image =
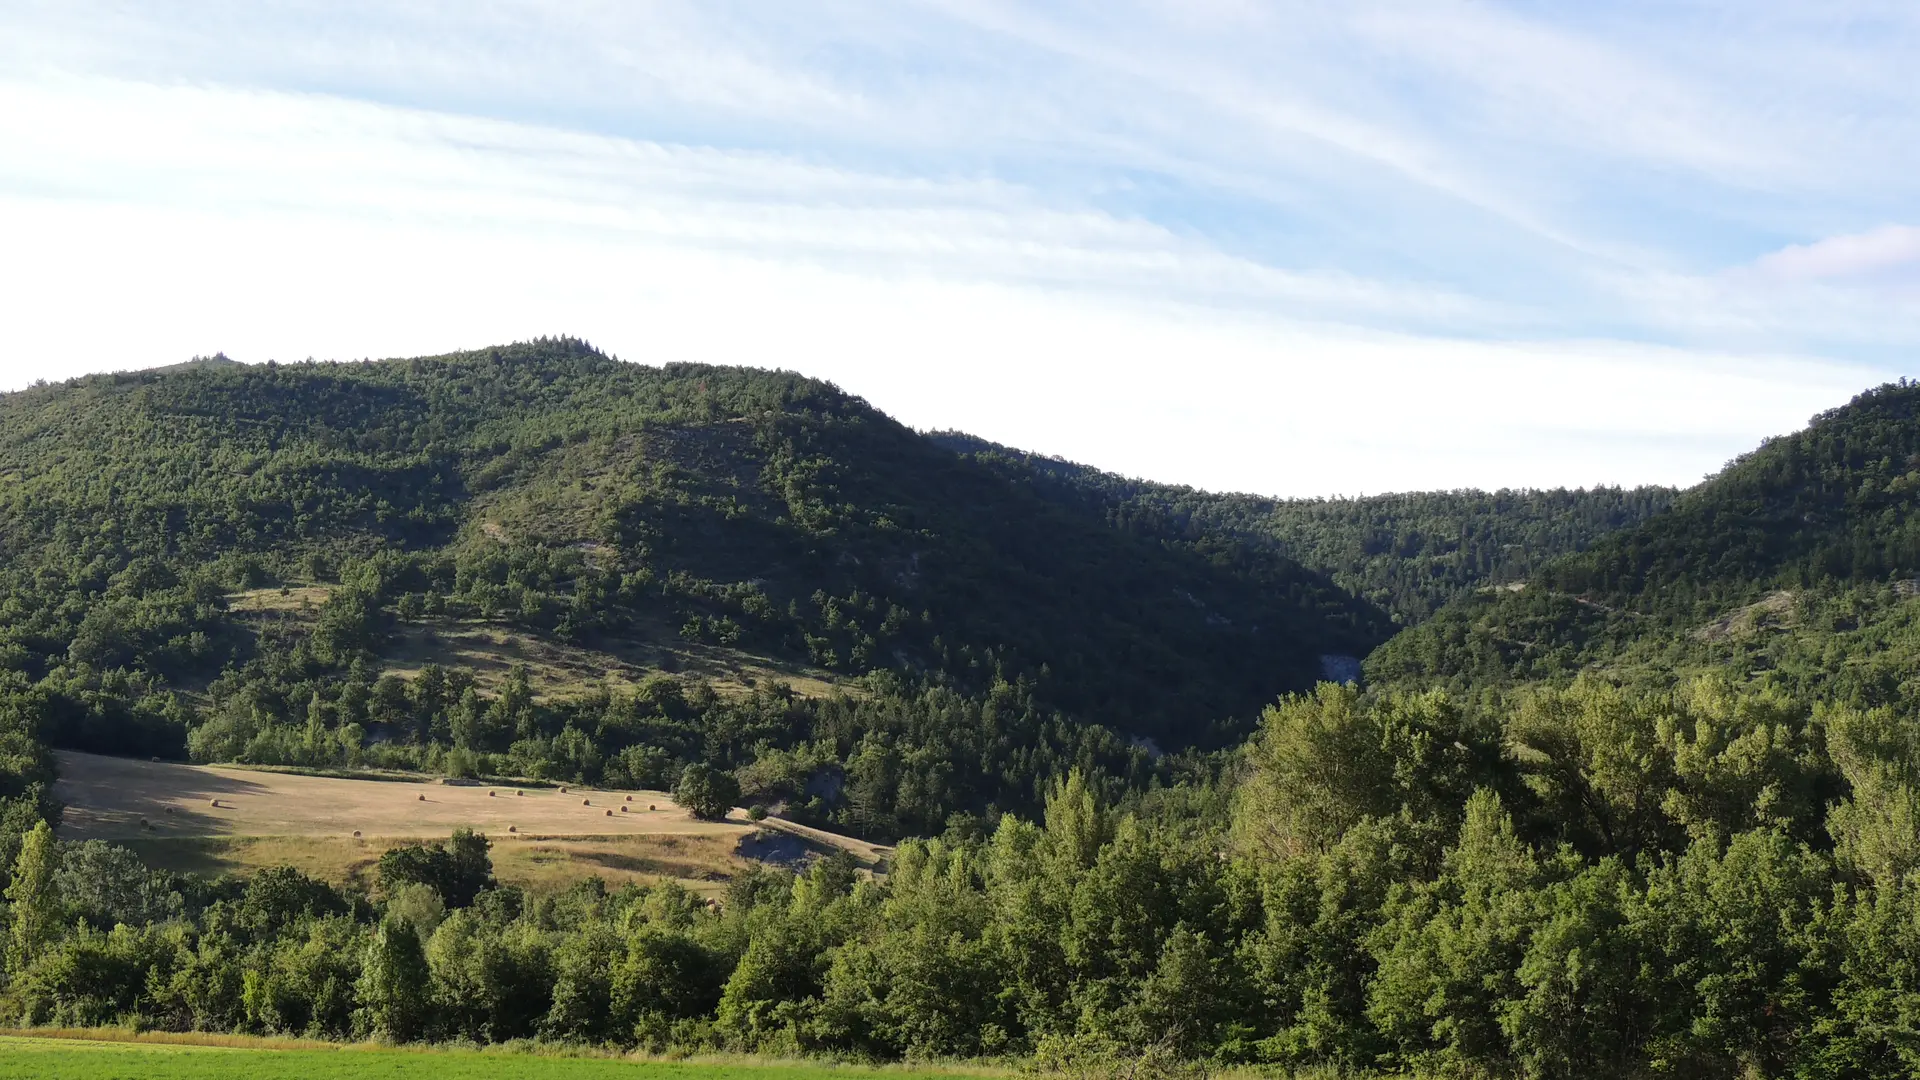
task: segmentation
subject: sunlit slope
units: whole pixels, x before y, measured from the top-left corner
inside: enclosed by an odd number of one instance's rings
[[[1221,537],[1138,536],[935,444],[832,386],[779,371],[620,363],[576,341],[550,341],[443,357],[361,364],[209,365],[84,379],[0,397],[0,542],[16,607],[0,629],[0,656],[32,680],[67,664],[129,669],[190,689],[246,655],[249,629],[223,607],[236,590],[327,587],[342,567],[385,551],[442,552],[489,578],[474,589],[483,616],[554,640],[632,657],[669,638],[731,649],[738,674],[832,683],[878,670],[947,680],[973,694],[1024,680],[1051,707],[1175,745],[1316,677],[1322,654],[1361,654],[1386,635],[1381,612],[1286,558]],[[434,650],[405,633],[422,615],[393,604],[371,651],[401,667]],[[198,616],[199,635],[144,636],[136,608],[160,595]]]
[[[1376,682],[1499,681],[1566,674],[1597,663],[1664,669],[1719,667],[1745,673],[1798,664],[1823,667],[1837,677],[1894,644],[1884,620],[1909,621],[1907,580],[1920,574],[1920,387],[1900,382],[1864,393],[1848,405],[1819,416],[1803,431],[1771,440],[1677,500],[1671,510],[1544,566],[1520,588],[1485,591],[1445,609],[1430,622],[1403,632],[1372,655],[1366,669]]]

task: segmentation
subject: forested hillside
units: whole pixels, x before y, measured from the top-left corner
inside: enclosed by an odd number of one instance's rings
[[[1912,581],[1920,569],[1920,387],[1904,381],[1864,393],[1848,405],[1819,416],[1802,432],[1769,441],[1674,502],[1672,511],[1602,538],[1588,550],[1546,563],[1519,589],[1475,594],[1456,603],[1425,624],[1404,632],[1369,658],[1367,672],[1374,680],[1409,685],[1479,685],[1568,676],[1597,664],[1623,675],[1658,679],[1688,671],[1717,670],[1868,705],[1912,701],[1905,659],[1914,655]]]
[[[1910,1078],[1920,1067],[1920,604],[1913,492],[1920,484],[1920,387],[1885,386],[1762,448],[1660,513],[1661,491],[1421,497],[1377,504],[1271,504],[1150,488],[972,443],[957,456],[830,388],[791,376],[705,368],[634,369],[566,341],[390,365],[195,369],[88,380],[6,399],[5,844],[0,1020],[396,1040],[511,1041],[892,1060],[983,1056],[1068,1077],[1178,1078],[1240,1064],[1328,1076]],[[240,881],[151,872],[128,849],[54,838],[43,736],[252,760],[355,761],[645,783],[731,775],[753,800],[902,841],[882,876],[838,858],[742,874],[712,906],[673,882],[540,893],[495,881],[487,838],[469,832],[388,850],[373,881],[340,889],[284,866]],[[1239,746],[1156,758],[1145,736],[1206,746],[1245,699],[1303,685],[1322,651],[1377,641],[1387,617],[1288,559],[1271,518],[1296,511],[1339,573],[1405,584],[1404,605],[1454,598],[1371,653],[1368,685],[1325,683],[1278,697]],[[1410,578],[1358,540],[1365,528],[1465,535]],[[1523,564],[1497,555],[1527,537],[1564,553]]]
[[[92,377],[0,397],[0,658],[12,707],[38,715],[44,737],[68,747],[268,763],[356,763],[665,785],[693,761],[743,773],[752,799],[884,837],[943,828],[950,815],[1025,805],[1067,764],[1140,780],[1159,750],[1222,744],[1278,693],[1310,687],[1326,654],[1362,655],[1388,632],[1385,614],[1272,550],[1219,532],[1148,535],[1111,528],[1099,513],[1044,498],[981,463],[957,457],[832,387],[791,374],[687,365],[642,368],[564,339],[407,362],[260,366],[202,363],[156,372]]]
[[[1056,459],[1037,456],[953,432],[941,432],[932,438],[1014,478],[1026,480],[1051,499],[1098,508],[1117,528],[1151,536],[1228,535],[1273,548],[1383,608],[1405,625],[1422,621],[1446,603],[1489,585],[1522,581],[1556,557],[1584,550],[1602,535],[1646,521],[1671,505],[1678,492],[1665,487],[1427,492],[1330,499],[1277,499],[1241,494],[1220,494],[1120,477]]]

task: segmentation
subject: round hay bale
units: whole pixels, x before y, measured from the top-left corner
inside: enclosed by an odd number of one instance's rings
[[[352,834],[353,838],[359,838],[363,835],[360,830],[354,830]]]
[[[653,811],[657,810],[657,806],[649,803],[648,810]]]
[[[625,802],[632,802],[634,797],[630,794],[625,796]]]
[[[590,806],[591,804],[590,799],[583,798],[582,803],[583,806]]]
[[[558,790],[560,794],[565,794],[569,793],[569,789],[565,786],[560,786]]]
[[[427,797],[423,792],[417,796],[417,801],[427,801]]]
[[[508,829],[508,833],[517,833],[517,826],[510,825]]]
[[[516,790],[515,793],[516,797],[524,797],[524,790]]]
[[[142,829],[151,829],[152,827],[148,819],[144,818],[139,818],[139,827]]]
[[[216,798],[209,800],[210,807],[217,808],[220,806],[220,801]]]
[[[488,797],[497,797],[497,792],[489,789],[488,793]]]
[[[170,805],[165,808],[165,813],[171,814],[176,813],[176,808]]]
[[[628,807],[624,805],[620,805],[619,809],[621,813],[628,813]]]
[[[613,815],[613,812],[610,808],[604,811],[605,816],[609,816],[609,817]]]

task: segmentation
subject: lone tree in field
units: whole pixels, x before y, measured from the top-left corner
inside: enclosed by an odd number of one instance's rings
[[[738,782],[730,774],[701,763],[694,763],[686,768],[674,790],[675,800],[693,816],[703,820],[722,820],[738,800],[741,792]]]

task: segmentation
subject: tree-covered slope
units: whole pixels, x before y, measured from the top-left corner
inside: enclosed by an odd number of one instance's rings
[[[1606,658],[1627,658],[1640,667],[1722,666],[1744,656],[1766,669],[1774,663],[1748,655],[1771,635],[1734,632],[1755,627],[1806,634],[1857,633],[1865,622],[1908,618],[1903,601],[1911,592],[1890,587],[1920,571],[1920,387],[1901,381],[1862,394],[1847,405],[1815,417],[1807,430],[1768,441],[1702,485],[1679,496],[1670,511],[1543,566],[1521,588],[1481,592],[1452,605],[1428,623],[1401,633],[1368,660],[1369,677],[1386,681],[1502,681],[1564,674]],[[1833,645],[1803,642],[1789,651],[1820,653]]]
[[[625,761],[629,779],[660,781],[673,764],[702,759],[736,770],[782,754],[805,757],[804,771],[869,769],[879,789],[865,815],[910,797],[930,819],[1035,785],[1055,756],[1115,755],[1132,736],[1179,748],[1317,676],[1322,653],[1365,653],[1388,629],[1383,613],[1268,548],[1201,531],[1155,536],[1111,527],[1101,512],[1043,497],[992,467],[951,453],[831,386],[785,373],[685,365],[652,368],[617,362],[576,341],[551,341],[444,357],[365,364],[191,365],[167,371],[93,377],[0,397],[0,659],[16,692],[36,697],[55,743],[171,753],[192,741],[201,756],[301,758],[412,744],[422,764],[456,750],[489,767],[597,774]],[[850,688],[842,705],[798,702],[760,686],[745,705],[680,687],[614,702],[589,685],[575,702],[534,701],[524,678],[489,699],[486,681],[396,663],[400,647],[478,626],[506,627],[547,641],[613,653],[661,636],[817,672]],[[244,618],[235,597],[283,586],[320,602],[306,617]],[[963,753],[928,728],[965,729]],[[951,783],[914,770],[963,774]],[[1112,732],[1094,748],[1083,731]]]
[[[1209,677],[1259,659],[1272,625],[1309,650],[1373,623],[1263,543],[1099,494],[1112,480],[1060,488],[1016,458],[942,453],[830,387],[765,372],[626,368],[566,342],[403,364],[91,379],[20,405],[14,438],[0,738],[0,910],[8,929],[0,1022],[404,1041],[528,1041],[663,1053],[755,1053],[914,1061],[979,1057],[1073,1076],[1198,1076],[1225,1066],[1292,1075],[1577,1078],[1913,1077],[1920,1069],[1920,666],[1920,583],[1909,576],[1910,388],[1884,388],[1745,459],[1664,515],[1542,567],[1521,590],[1491,585],[1378,649],[1421,686],[1323,684],[1273,703],[1238,752],[1160,759],[1121,733],[1135,706],[1090,683],[1155,654]],[[115,739],[123,751],[188,729],[201,756],[492,769],[650,783],[729,770],[751,800],[902,840],[883,878],[863,878],[847,858],[740,874],[717,906],[670,882],[610,890],[597,878],[542,896],[495,881],[484,836],[390,849],[369,881],[338,889],[287,867],[217,881],[147,870],[130,849],[55,840],[37,731]],[[812,699],[757,685],[660,676],[572,687],[526,674],[559,650],[624,664],[662,634],[737,661],[791,662],[843,690]],[[525,659],[507,676],[419,663],[416,648],[486,638]],[[1075,659],[1061,643],[1141,650]],[[1516,680],[1594,667],[1597,675],[1514,686]]]
[[[945,432],[932,436],[941,443],[1035,486],[1050,497],[1087,506],[1124,530],[1158,536],[1230,536],[1275,549],[1385,609],[1403,624],[1422,621],[1443,605],[1485,585],[1521,581],[1558,556],[1583,550],[1601,536],[1639,523],[1667,509],[1679,492],[1666,487],[1418,492],[1351,498],[1278,499],[1242,494],[1220,494],[1116,476],[1057,459],[1033,455],[959,433]]]

